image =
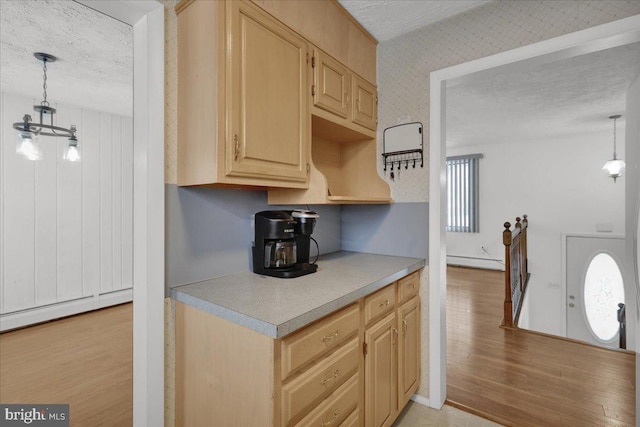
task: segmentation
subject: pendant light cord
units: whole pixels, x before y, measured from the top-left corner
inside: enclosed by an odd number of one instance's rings
[[[43,100],[41,103],[42,107],[43,106],[49,107],[49,104],[47,100],[47,60],[43,58]]]
[[[614,146],[613,159],[615,160],[617,159],[616,146],[616,122],[617,118],[614,118],[613,121],[614,126],[614,130],[613,134],[614,138],[613,140],[614,142]]]

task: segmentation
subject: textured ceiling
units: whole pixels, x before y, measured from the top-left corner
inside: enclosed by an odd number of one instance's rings
[[[33,52],[45,52],[58,57],[58,61],[48,64],[48,99],[51,104],[59,103],[78,106],[128,116],[132,115],[133,49],[133,34],[130,26],[70,0],[0,0],[0,83],[3,91],[33,96],[38,104],[42,98],[42,63],[33,58]]]
[[[425,26],[445,19],[468,10],[482,5],[492,0],[447,0],[443,1],[429,0],[338,0],[340,4],[380,42],[386,41]]]
[[[447,88],[447,146],[456,146],[519,141],[523,142],[600,132],[612,132],[612,123],[607,117],[614,114],[624,115],[618,124],[623,125],[627,90],[632,81],[640,72],[640,42],[537,66],[525,72],[502,71],[498,68],[490,75],[475,79],[470,83]]]
[[[493,142],[509,141],[517,134],[521,140],[597,131],[610,131],[612,125],[606,116],[624,111],[626,89],[634,76],[640,72],[640,43],[539,66],[526,72],[502,72],[498,70],[490,76],[447,89],[448,142],[451,146],[484,143],[489,137]],[[50,102],[68,104],[123,115],[131,115],[132,103],[133,35],[131,27],[70,0],[0,0],[0,68],[2,90],[33,96],[38,103],[42,96],[42,66],[31,54],[36,51],[43,51],[57,56],[59,60],[49,66],[48,94]],[[365,0],[339,0],[379,41],[386,40],[485,3],[481,1]]]

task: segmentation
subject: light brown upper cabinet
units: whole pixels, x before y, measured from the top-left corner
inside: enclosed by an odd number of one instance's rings
[[[258,5],[298,33],[315,46],[327,53],[349,69],[373,84],[377,82],[376,71],[377,41],[335,0],[306,0],[294,1],[272,0],[252,0]]]
[[[310,181],[308,189],[269,189],[268,204],[384,204],[391,203],[390,188],[377,172],[377,108],[377,95],[376,88],[337,60],[315,46],[311,62],[311,92],[313,99],[311,110],[312,123],[311,128],[312,140],[311,144]]]
[[[331,57],[318,49],[314,49],[312,60],[313,76],[313,80],[312,93],[314,106],[321,108],[343,118],[348,118],[350,114],[349,103],[351,89],[351,74],[347,68]]]
[[[352,118],[353,122],[373,130],[376,130],[377,124],[377,91],[375,87],[361,78],[354,74],[352,77],[353,99],[353,114]]]
[[[248,1],[183,1],[176,8],[178,15],[178,185],[222,184],[298,188],[308,188],[308,162],[310,139],[308,100],[307,41],[260,8]]]
[[[175,7],[178,18],[178,186],[210,185],[269,188],[269,204],[314,204],[391,203],[389,185],[377,174],[376,133],[377,101],[375,83],[376,42],[335,0],[307,0],[303,2],[287,2],[276,0],[183,0]]]
[[[377,126],[377,92],[376,87],[318,48],[314,48],[312,60],[313,78],[312,87],[313,105],[312,114],[322,117],[348,129],[367,134],[360,126],[375,131]],[[328,116],[324,111],[332,113],[337,117]],[[353,126],[354,122],[358,126]]]

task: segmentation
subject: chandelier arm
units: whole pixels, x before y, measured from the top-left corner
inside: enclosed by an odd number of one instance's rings
[[[18,122],[13,124],[13,128],[20,131],[32,132],[41,135],[59,137],[66,137],[68,138],[74,136],[74,132],[68,129],[56,126],[49,125],[43,124],[34,125],[27,123],[25,127],[25,122]]]

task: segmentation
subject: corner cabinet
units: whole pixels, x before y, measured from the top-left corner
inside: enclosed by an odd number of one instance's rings
[[[307,41],[260,8],[248,1],[184,1],[176,9],[178,18],[178,185],[231,184],[235,185],[304,188],[308,187],[308,165],[310,134],[307,98]]]
[[[176,426],[210,426],[214,425],[237,426],[390,426],[419,387],[420,371],[420,325],[419,272],[415,272],[311,324],[280,339],[275,339],[176,301]]]

